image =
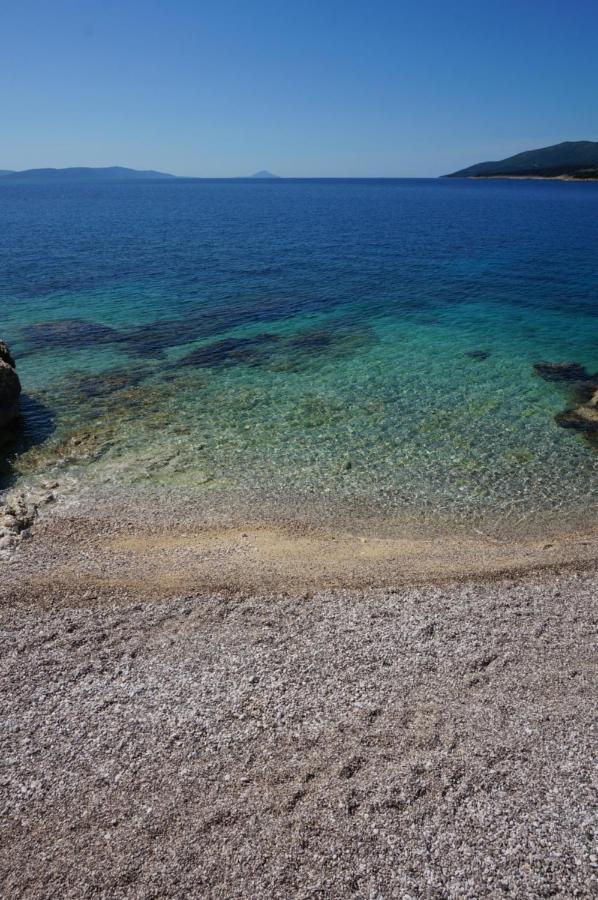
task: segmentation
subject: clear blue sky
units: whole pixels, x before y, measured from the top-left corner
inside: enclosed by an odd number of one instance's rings
[[[274,0],[5,0],[0,15],[0,168],[119,164],[200,176],[244,175],[265,167],[284,176],[434,176],[474,162],[568,139],[598,139],[598,1],[588,0]]]

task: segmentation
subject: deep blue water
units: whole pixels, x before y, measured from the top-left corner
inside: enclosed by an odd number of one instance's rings
[[[558,427],[553,415],[573,402],[570,385],[545,382],[532,371],[537,361],[575,361],[598,373],[598,184],[526,181],[388,180],[178,181],[100,184],[0,184],[0,334],[15,351],[25,392],[29,442],[45,440],[16,460],[16,471],[33,478],[59,465],[86,479],[177,484],[194,494],[216,487],[310,498],[323,496],[346,509],[365,507],[389,519],[439,516],[464,520],[576,517],[593,503],[597,452],[580,433]]]

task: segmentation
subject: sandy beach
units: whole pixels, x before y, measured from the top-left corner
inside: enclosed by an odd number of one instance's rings
[[[162,506],[159,526],[143,527],[144,510],[111,518],[99,505],[92,513],[61,506],[44,512],[2,571],[1,633],[2,735],[2,829],[0,875],[5,896],[35,898],[128,897],[365,897],[370,898],[591,897],[597,889],[595,766],[597,585],[595,532],[514,544],[495,540],[412,540],[291,527],[260,522],[205,524]]]

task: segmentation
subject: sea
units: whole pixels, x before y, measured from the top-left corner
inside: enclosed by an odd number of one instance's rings
[[[576,362],[590,375],[598,372],[598,184],[552,181],[429,179],[169,180],[98,183],[0,182],[0,335],[15,354],[23,391],[23,423],[4,453],[2,487],[24,486],[46,477],[105,490],[171,490],[196,505],[214,495],[233,505],[236,497],[291,514],[321,509],[349,524],[365,516],[380,523],[504,530],[578,526],[595,518],[598,451],[589,434],[561,426],[554,417],[576,402],[572,381],[540,377],[537,363]]]

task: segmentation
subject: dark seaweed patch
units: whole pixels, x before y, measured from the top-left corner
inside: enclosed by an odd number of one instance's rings
[[[346,325],[342,325],[338,327],[326,329],[320,328],[309,329],[294,336],[287,341],[286,348],[289,352],[289,360],[293,362],[296,369],[305,367],[311,359],[323,356],[334,358],[349,356],[362,351],[377,342],[375,334],[369,327]]]
[[[122,343],[127,350],[143,356],[160,356],[166,348],[191,341],[198,330],[191,321],[184,319],[173,319],[164,321],[144,324],[129,331],[122,336]]]
[[[592,375],[581,365],[577,363],[548,363],[542,362],[534,365],[534,373],[548,382],[554,383],[564,390],[571,403],[578,404],[583,404],[588,402],[596,391],[598,384],[598,373]]]
[[[583,366],[575,362],[561,363],[551,363],[541,362],[534,364],[534,368],[536,374],[547,381],[554,382],[578,382],[591,381],[596,377],[589,374]]]
[[[205,310],[191,311],[184,317],[143,324],[128,331],[122,336],[121,340],[126,349],[143,356],[159,354],[169,348],[188,343],[194,340],[204,339],[245,325],[278,320],[290,314],[288,303],[263,300],[254,304],[236,307],[234,299],[229,302]]]
[[[113,343],[118,342],[121,338],[120,333],[111,327],[98,323],[80,319],[62,319],[31,324],[23,327],[22,334],[27,344],[28,349],[32,351],[42,350],[55,347],[80,349],[100,344]]]
[[[124,334],[122,338],[122,343],[127,350],[142,356],[159,356],[166,350],[212,334],[227,330],[239,323],[230,314],[214,312],[212,313],[195,313],[183,318],[178,318],[143,324],[132,329]]]
[[[329,330],[318,328],[316,329],[311,329],[301,332],[289,340],[288,344],[291,349],[297,349],[309,352],[317,352],[328,349],[334,343],[334,333]]]
[[[184,366],[211,367],[241,363],[252,365],[260,365],[266,362],[270,355],[268,349],[276,346],[280,340],[279,336],[267,333],[263,333],[250,338],[226,338],[195,349],[181,359],[177,365]]]
[[[192,351],[177,362],[175,366],[213,367],[240,364],[265,367],[271,371],[280,373],[303,370],[314,359],[324,355],[334,357],[350,355],[363,349],[376,341],[375,334],[368,328],[355,328],[344,326],[336,329],[311,329],[286,337],[265,332],[251,337],[230,337],[207,344]]]

